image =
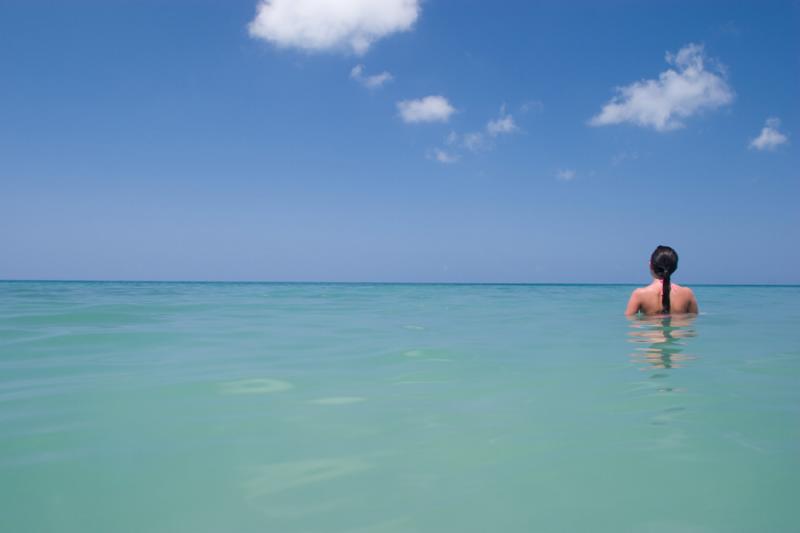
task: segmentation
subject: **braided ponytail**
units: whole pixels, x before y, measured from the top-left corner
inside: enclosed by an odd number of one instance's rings
[[[671,304],[670,299],[671,283],[670,278],[671,274],[668,272],[663,276],[662,297],[662,313],[666,314],[670,313]]]
[[[662,313],[666,314],[670,313],[671,307],[670,295],[671,289],[671,274],[674,273],[678,265],[678,255],[673,249],[667,246],[659,245],[651,256],[650,264],[653,275],[657,278],[662,280]]]

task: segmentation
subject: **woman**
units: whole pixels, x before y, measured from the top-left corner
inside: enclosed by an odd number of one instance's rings
[[[674,249],[667,246],[658,246],[651,256],[650,266],[653,282],[648,286],[635,289],[632,293],[625,312],[628,316],[640,313],[647,315],[669,314],[698,313],[698,305],[692,290],[672,283],[671,276],[676,270],[678,265],[678,256]]]

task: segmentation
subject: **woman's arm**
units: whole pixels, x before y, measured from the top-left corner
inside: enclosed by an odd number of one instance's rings
[[[690,288],[689,290],[688,288],[690,297],[688,309],[688,313],[692,313],[697,314],[699,311],[699,307],[693,292]]]

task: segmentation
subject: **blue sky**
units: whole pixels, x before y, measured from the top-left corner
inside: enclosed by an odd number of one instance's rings
[[[800,165],[798,2],[482,2],[467,0],[289,0],[51,1],[5,0],[0,9],[0,279],[287,280],[479,282],[646,282],[648,255],[657,244],[672,244],[682,256],[677,283],[799,283]]]

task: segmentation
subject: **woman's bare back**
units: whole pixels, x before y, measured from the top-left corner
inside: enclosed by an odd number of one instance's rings
[[[651,284],[645,287],[635,289],[631,295],[626,311],[626,315],[631,315],[641,312],[646,315],[655,315],[663,313],[662,302],[662,280],[654,280]],[[672,283],[670,293],[670,312],[675,314],[692,313],[698,313],[698,307],[697,302],[692,289]]]

